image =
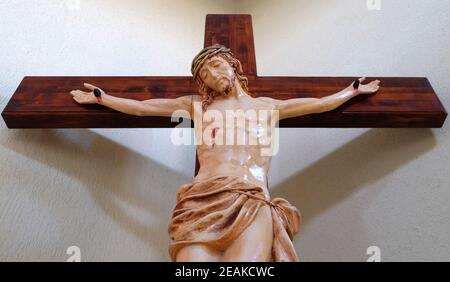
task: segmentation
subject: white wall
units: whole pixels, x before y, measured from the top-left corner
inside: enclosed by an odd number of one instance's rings
[[[66,5],[69,1],[16,0],[0,2],[0,101],[3,108],[24,75],[189,75],[190,60],[203,45],[204,19],[207,13],[249,12],[253,15],[259,75],[308,75],[427,76],[447,109],[450,109],[450,83],[447,78],[450,68],[449,1],[382,0],[382,11],[368,11],[364,0],[316,1],[207,1],[81,0],[80,10]],[[10,130],[0,121],[0,260],[16,261],[66,261],[66,248],[74,244],[80,247],[84,261],[111,261],[115,260],[154,261],[167,260],[167,225],[175,200],[176,187],[192,178],[195,156],[193,147],[175,147],[168,143],[170,130],[150,129],[114,130]],[[450,228],[449,123],[442,129],[282,129],[280,154],[274,158],[271,173],[271,190],[274,196],[285,197],[300,208],[304,217],[304,228],[295,240],[295,246],[303,261],[363,261],[367,259],[366,250],[371,245],[380,246],[384,261],[450,260]]]

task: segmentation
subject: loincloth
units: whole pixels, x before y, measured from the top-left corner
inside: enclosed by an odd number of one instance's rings
[[[277,262],[282,261],[299,261],[292,242],[293,236],[297,233],[301,224],[301,218],[299,210],[284,199],[278,198],[271,201],[266,200],[263,188],[236,176],[218,176],[205,180],[183,185],[177,190],[177,202],[168,231],[172,241],[169,247],[169,251],[172,261],[176,261],[177,253],[184,247],[197,243],[204,244],[216,250],[225,251],[231,243],[240,236],[245,229],[252,223],[262,206],[267,205],[271,207],[273,229],[272,260]]]

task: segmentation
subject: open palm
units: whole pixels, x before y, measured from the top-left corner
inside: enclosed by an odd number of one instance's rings
[[[99,88],[93,85],[84,82],[84,86],[91,91],[88,92],[80,90],[72,90],[70,93],[73,97],[74,100],[80,104],[97,104],[97,99],[94,94],[94,91],[96,88],[101,90],[103,95],[105,93]]]
[[[368,84],[361,84],[367,79],[364,77],[359,79],[360,83],[361,83],[358,89],[360,94],[371,94],[375,93],[379,90],[380,86],[380,80],[376,80],[371,82]]]

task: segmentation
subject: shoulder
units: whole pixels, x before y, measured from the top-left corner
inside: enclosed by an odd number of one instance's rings
[[[203,101],[203,97],[199,95],[191,95],[192,102],[201,102]]]
[[[201,104],[202,106],[203,97],[199,95],[185,95],[187,96],[180,97],[183,101],[183,105],[187,108],[188,108],[191,115],[195,115],[194,114],[199,108],[201,111],[202,107]]]

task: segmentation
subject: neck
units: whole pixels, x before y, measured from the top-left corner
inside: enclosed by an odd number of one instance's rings
[[[235,84],[232,90],[228,93],[227,97],[230,98],[238,99],[242,98],[246,96],[249,96],[247,92],[243,89],[237,77],[235,79]]]

